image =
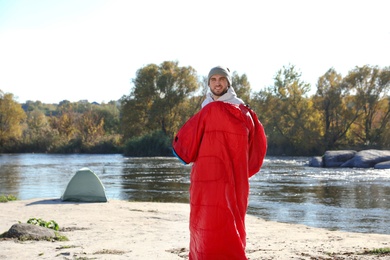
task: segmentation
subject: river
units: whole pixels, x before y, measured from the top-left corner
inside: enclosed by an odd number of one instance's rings
[[[267,220],[289,223],[296,223],[333,230],[368,233],[390,234],[390,170],[362,169],[340,169],[315,168],[307,166],[309,158],[305,157],[266,157],[261,171],[250,179],[250,196],[248,213]],[[189,175],[191,166],[184,166],[174,157],[129,158],[121,155],[81,155],[77,154],[67,155],[35,154],[1,154],[0,159],[0,195],[11,194],[22,200],[36,198],[60,198],[70,180],[77,170],[84,167],[88,167],[98,175],[105,187],[108,199],[118,199],[132,201],[179,202],[188,203],[188,190],[190,183]]]

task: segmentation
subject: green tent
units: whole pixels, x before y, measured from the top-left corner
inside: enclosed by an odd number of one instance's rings
[[[76,173],[69,182],[61,198],[64,201],[91,202],[107,202],[107,199],[104,186],[97,175],[92,171],[88,168],[82,168],[76,172]]]

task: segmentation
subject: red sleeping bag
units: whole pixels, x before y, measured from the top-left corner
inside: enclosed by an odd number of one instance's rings
[[[266,153],[267,142],[263,127],[255,113],[244,105],[237,105],[217,101],[207,105],[184,124],[177,134],[173,142],[174,154],[187,164],[193,162],[191,174],[190,195],[190,259],[246,259],[245,249],[246,243],[245,216],[248,204],[249,188],[249,178],[259,171]]]

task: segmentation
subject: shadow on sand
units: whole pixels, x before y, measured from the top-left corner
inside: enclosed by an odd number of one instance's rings
[[[99,203],[105,203],[103,202],[91,202],[73,201],[64,201],[60,199],[43,199],[45,200],[40,200],[36,201],[26,204],[26,206],[39,205],[46,205],[63,204],[76,204],[74,205],[82,204]]]

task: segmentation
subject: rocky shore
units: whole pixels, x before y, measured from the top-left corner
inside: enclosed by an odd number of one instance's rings
[[[358,152],[353,150],[326,151],[322,157],[320,156],[312,157],[309,162],[309,166],[314,167],[326,167],[330,168],[334,167],[357,168],[365,168],[386,169],[390,169],[390,150],[380,150],[370,149],[368,150],[363,150]]]

